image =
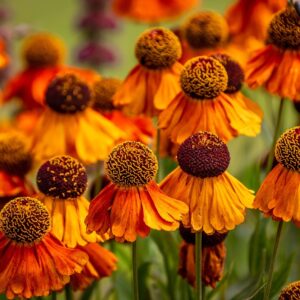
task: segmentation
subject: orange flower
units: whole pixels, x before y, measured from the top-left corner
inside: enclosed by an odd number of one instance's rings
[[[57,156],[45,162],[39,169],[37,175],[37,186],[41,192],[35,197],[40,200],[47,208],[51,216],[52,224],[52,231],[56,237],[64,243],[67,247],[74,248],[78,245],[83,246],[89,243],[94,243],[102,240],[102,238],[96,234],[87,234],[84,220],[88,213],[89,202],[83,195],[87,187],[87,174],[83,165],[73,158],[69,156]]]
[[[124,106],[124,113],[135,115],[144,114],[151,117],[158,114],[160,111],[165,109],[180,89],[179,82],[179,75],[182,69],[182,65],[176,61],[181,57],[181,46],[179,41],[175,34],[169,30],[164,28],[158,27],[146,31],[141,35],[136,44],[135,53],[139,63],[129,74],[114,97],[114,104],[117,106]]]
[[[132,19],[137,21],[144,22],[153,23],[162,21],[162,20],[174,18],[182,14],[196,5],[199,2],[196,0],[184,0],[186,1],[178,0],[167,1],[161,0],[144,1],[142,0],[114,0],[113,5],[113,9],[116,14],[120,16]]]
[[[300,195],[300,126],[288,130],[279,138],[276,145],[275,156],[279,163],[266,177],[257,193],[253,206],[263,212],[267,216],[271,216],[273,219],[287,222],[292,221],[299,226],[300,224],[300,210],[298,206]]]
[[[10,61],[9,57],[6,51],[6,46],[3,38],[0,38],[0,68],[1,70],[5,69],[8,65]]]
[[[27,197],[23,197],[14,199],[4,206],[0,213],[0,254],[1,258],[0,265],[0,293],[5,293],[8,299],[12,299],[16,297],[23,298],[28,298],[40,296],[46,296],[52,291],[60,291],[70,280],[70,275],[81,272],[89,257],[83,251],[65,248],[61,242],[50,232],[50,215],[46,208],[38,200]]]
[[[224,234],[216,233],[212,235],[207,235],[204,233],[202,233],[202,270],[201,269],[203,283],[207,286],[216,287],[216,283],[222,279],[226,254],[226,248],[224,242],[223,242],[226,237],[227,233]],[[191,233],[190,230],[182,227],[180,227],[180,232],[183,240],[180,246],[179,259],[179,263],[178,272],[183,278],[187,280],[190,285],[195,286],[195,278],[196,280],[195,271],[195,234]]]
[[[28,144],[24,136],[19,133],[9,130],[11,131],[0,132],[0,210],[8,201],[17,196],[30,196],[33,192],[33,188],[29,181],[25,179],[26,174],[30,171],[32,163],[32,157],[29,151]]]
[[[226,172],[230,160],[230,156],[227,146],[214,134],[207,132],[199,132],[186,139],[180,146],[177,155],[179,166],[162,181],[160,187],[167,195],[185,202],[189,207],[189,213],[184,215],[182,222],[185,227],[190,227],[194,231],[198,231],[203,230],[206,234],[211,234],[216,231],[221,232],[226,232],[235,228],[235,226],[243,222],[245,218],[245,207],[252,207],[253,198],[252,191],[249,190],[230,174]]]
[[[139,141],[145,144],[149,144],[155,133],[155,129],[153,125],[152,121],[149,117],[143,116],[126,116],[123,112],[113,105],[113,97],[116,92],[121,86],[121,81],[117,79],[113,78],[104,78],[94,83],[92,90],[93,94],[93,105],[94,109],[102,113],[104,117],[105,117],[126,133],[126,136],[124,136],[124,140],[130,140]]]
[[[88,215],[86,219],[87,228],[88,232],[95,231],[102,235],[108,233],[113,235],[117,241],[123,242],[127,241],[131,242],[135,241],[138,235],[145,237],[149,234],[150,228],[158,230],[174,230],[178,228],[181,217],[183,213],[187,213],[187,206],[182,202],[171,198],[165,195],[159,188],[153,179],[157,172],[157,160],[152,151],[146,146],[138,142],[124,142],[113,149],[105,163],[106,170],[107,174],[112,182],[99,193],[91,202]]]
[[[92,108],[88,107],[91,99],[90,87],[73,74],[66,74],[56,77],[50,84],[46,92],[46,99],[47,107],[45,111],[41,116],[32,135],[31,144],[31,148],[37,160],[45,160],[57,155],[68,154],[86,163],[93,163],[99,160],[104,160],[112,148],[123,136],[123,132],[112,123],[96,112]]]
[[[300,297],[300,281],[296,281],[296,282],[291,283],[282,290],[279,297],[279,300],[294,299],[299,299]]]
[[[224,93],[228,86],[228,76],[226,70],[222,64],[214,58],[205,56],[201,56],[190,60],[185,64],[184,69],[181,74],[181,87],[182,91],[173,99],[167,109],[160,114],[158,126],[162,129],[165,129],[170,137],[172,142],[180,144],[189,136],[194,133],[203,130],[209,131],[216,134],[222,139],[226,141],[241,134],[248,136],[255,136],[260,132],[261,120],[261,115],[257,113],[257,108],[253,109],[252,105],[242,97],[233,97],[229,94]]]
[[[116,263],[117,259],[115,255],[106,249],[102,247],[96,243],[91,243],[84,246],[77,246],[77,248],[84,252],[88,254],[89,258],[89,261],[81,273],[72,275],[71,278],[71,285],[74,291],[79,289],[82,290],[86,288],[94,281],[111,275],[116,269]]]
[[[293,7],[289,7],[276,15],[275,15],[269,26],[268,33],[268,45],[256,51],[250,59],[246,68],[246,81],[251,88],[255,88],[259,86],[263,86],[271,93],[277,94],[282,97],[286,97],[292,99],[297,99],[294,101],[299,101],[300,97],[300,76],[298,70],[300,66],[300,43],[298,42],[300,38],[299,16]]]

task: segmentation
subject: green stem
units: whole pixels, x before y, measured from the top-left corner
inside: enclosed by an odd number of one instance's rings
[[[94,192],[95,196],[100,192],[102,184],[102,163],[103,162],[99,161],[97,163],[97,169],[95,179],[96,180],[95,185],[95,190]]]
[[[202,285],[202,300],[204,300],[206,295],[206,286],[204,285]]]
[[[274,267],[280,239],[281,234],[283,225],[283,221],[280,221],[278,225],[275,241],[272,255],[269,269],[268,274],[266,285],[264,292],[264,300],[270,300],[270,295],[272,283]]]
[[[53,291],[51,295],[51,300],[56,300],[57,298],[57,292]]]
[[[137,241],[136,241],[132,243],[132,259],[133,277],[133,284],[134,300],[139,300],[139,295],[138,280],[138,276],[137,259]]]
[[[269,154],[267,164],[266,171],[266,175],[272,168],[272,167],[274,160],[274,155],[276,143],[277,139],[279,134],[281,121],[283,110],[284,102],[285,102],[284,98],[281,98],[280,100],[280,104],[277,117],[274,134],[273,138],[272,147]]]
[[[156,155],[158,163],[157,181],[157,183],[158,181],[159,183],[162,178],[161,177],[161,167],[162,165],[160,159],[160,133],[161,133],[159,128],[157,126],[156,142]]]
[[[65,299],[68,300],[73,300],[73,292],[70,284],[67,284],[65,287]]]
[[[195,254],[195,258],[196,278],[196,289],[195,300],[203,300],[202,295],[202,280],[201,276],[202,264],[201,257],[202,259],[202,233],[203,232],[200,231],[196,232]]]

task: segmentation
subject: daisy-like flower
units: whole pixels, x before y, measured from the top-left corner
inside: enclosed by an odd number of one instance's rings
[[[298,226],[300,226],[300,212],[298,205],[300,198],[300,130],[300,126],[288,130],[280,136],[276,144],[275,153],[276,160],[279,162],[266,177],[257,193],[253,206],[263,212],[266,216],[270,216],[275,220],[288,222],[289,221],[293,221]]]
[[[199,12],[188,19],[183,25],[180,31],[180,35],[182,38],[182,43],[183,53],[180,62],[184,63],[188,60],[194,57],[202,55],[209,55],[218,52],[222,51],[228,39],[228,26],[226,21],[223,16],[216,12],[212,11],[203,11]]]
[[[151,229],[171,231],[177,229],[182,215],[188,211],[187,205],[181,201],[170,198],[163,193],[154,181],[158,167],[156,158],[152,151],[146,146],[138,142],[129,141],[118,145],[112,150],[105,163],[105,168],[111,183],[100,192],[91,202],[88,215],[86,219],[87,228],[88,232],[97,231],[100,235],[108,233],[113,235],[117,241],[122,242],[126,241],[133,242],[136,240],[137,236],[146,237],[149,233]]]
[[[5,132],[0,132],[0,209],[10,200],[18,196],[30,196],[33,192],[33,188],[29,181],[25,177],[30,170],[32,165],[32,157],[29,151],[28,143],[23,135],[14,131],[7,131]]]
[[[44,205],[34,198],[25,197],[21,197],[13,200],[6,204],[0,213],[0,254],[1,258],[0,265],[0,293],[5,293],[8,299],[12,299],[16,297],[27,298],[42,296],[46,296],[52,291],[60,291],[70,280],[70,275],[81,272],[89,257],[83,251],[66,248],[53,234],[49,232],[51,225],[49,213]]]
[[[49,85],[46,92],[46,100],[47,108],[40,118],[32,135],[31,148],[37,160],[45,160],[57,155],[68,154],[86,163],[93,163],[99,160],[104,160],[118,140],[123,137],[123,132],[111,122],[89,107],[91,98],[91,93],[88,85],[73,74],[71,73],[65,75],[57,76]]]
[[[197,4],[200,1],[194,0],[185,0],[187,1],[177,0],[168,1],[160,0],[154,0],[146,2],[142,0],[113,0],[113,10],[117,15],[135,20],[141,22],[152,23],[159,22],[166,19],[171,19],[177,17]]]
[[[202,271],[201,269],[203,283],[207,286],[212,286],[210,287],[215,288],[218,281],[222,279],[223,275],[226,253],[226,248],[224,243],[227,233],[217,233],[212,235],[202,234],[202,249],[201,253],[202,257]],[[179,263],[178,272],[183,278],[187,280],[190,285],[195,286],[196,275],[195,274],[195,234],[190,231],[190,229],[180,226],[180,233],[183,240],[180,246],[179,259]]]
[[[143,116],[126,116],[119,108],[114,106],[113,101],[113,97],[121,85],[121,80],[114,78],[104,78],[94,83],[92,90],[93,94],[93,108],[102,113],[103,116],[105,117],[125,132],[124,140],[128,140],[139,141],[145,144],[149,144],[154,136],[155,130],[152,121],[149,117]]]
[[[89,202],[83,195],[87,187],[87,174],[84,166],[72,157],[63,155],[55,157],[42,164],[38,171],[36,181],[40,193],[35,196],[47,207],[52,219],[52,231],[58,239],[62,241],[67,247],[73,248],[78,245],[83,246],[89,243],[95,243],[102,239],[96,234],[87,234],[84,222],[88,212]]]
[[[261,120],[261,116],[246,102],[240,97],[232,97],[227,93],[223,92],[227,90],[228,84],[228,76],[225,67],[217,60],[211,57],[204,56],[200,56],[190,60],[185,64],[180,78],[182,91],[173,99],[168,107],[160,114],[158,126],[162,129],[166,130],[171,138],[172,142],[180,144],[190,135],[199,131],[209,131],[218,135],[222,140],[227,141],[239,135],[254,136],[260,132]]]
[[[211,234],[216,231],[221,232],[226,232],[233,229],[245,220],[245,207],[251,208],[254,197],[251,191],[226,171],[230,161],[230,155],[226,144],[219,138],[215,135],[209,132],[200,132],[191,136],[180,145],[177,156],[179,166],[162,181],[160,188],[169,196],[184,201],[189,207],[189,213],[184,215],[182,222],[185,227],[191,227],[192,231],[199,231],[201,230],[207,234]]]
[[[176,94],[180,91],[179,76],[183,66],[177,61],[181,55],[181,46],[179,41],[175,34],[171,31],[161,27],[157,27],[146,31],[140,36],[136,44],[135,50],[135,54],[139,62],[129,74],[114,97],[114,104],[117,106],[124,106],[124,111],[128,114],[137,115],[144,114],[151,117],[158,114],[158,112],[165,109]]]
[[[286,97],[299,102],[300,96],[300,76],[298,70],[300,66],[300,18],[294,7],[287,7],[286,9],[276,14],[269,25],[268,32],[267,45],[255,52],[250,59],[246,67],[246,81],[251,88],[255,88],[263,85],[270,93],[277,94],[281,97]]]
[[[286,286],[280,293],[279,300],[295,300],[300,299],[300,281],[296,281],[296,282],[291,283]]]

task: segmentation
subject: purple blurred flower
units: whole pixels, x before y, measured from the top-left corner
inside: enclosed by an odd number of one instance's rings
[[[117,23],[115,18],[113,16],[101,11],[96,11],[94,12],[90,12],[82,17],[79,21],[78,26],[80,28],[86,29],[91,31],[101,29],[114,29],[117,27]]]
[[[115,61],[116,60],[116,56],[114,52],[109,48],[103,44],[94,42],[90,42],[85,45],[79,49],[78,54],[78,60],[82,62],[88,63],[94,65],[100,65],[104,63],[111,63]]]

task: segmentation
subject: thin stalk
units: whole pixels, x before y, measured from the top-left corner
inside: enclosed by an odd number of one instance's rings
[[[269,154],[267,164],[266,171],[266,175],[272,168],[272,167],[274,160],[274,155],[276,142],[279,135],[281,121],[283,110],[284,102],[285,102],[284,98],[281,98],[280,100],[280,104],[277,117],[274,134],[273,138],[272,147]]]
[[[162,178],[161,177],[161,168],[162,166],[160,156],[160,133],[161,133],[159,128],[157,126],[156,142],[156,155],[158,163],[157,181],[157,183],[158,181],[159,183]]]
[[[57,298],[57,292],[53,291],[51,295],[51,300],[56,300]],[[42,299],[42,298],[41,297],[41,299]]]
[[[202,295],[203,297],[202,290],[202,280],[201,276],[202,266],[202,233],[203,232],[200,231],[196,232],[195,251],[195,259],[196,279],[196,283],[195,300],[203,300]]]
[[[73,292],[70,284],[67,284],[65,287],[65,299],[68,300],[72,300],[74,299],[73,294]]]
[[[270,300],[270,295],[272,283],[274,267],[277,253],[280,239],[281,234],[283,225],[283,221],[280,221],[278,225],[275,241],[269,269],[268,274],[267,280],[264,292],[264,296],[263,300]]]
[[[138,280],[138,276],[137,259],[137,241],[136,241],[132,243],[132,260],[133,278],[133,286],[134,300],[139,300],[139,295]]]
[[[95,196],[100,192],[102,184],[102,162],[100,161],[97,162],[97,167],[95,179],[95,190],[94,192]]]

